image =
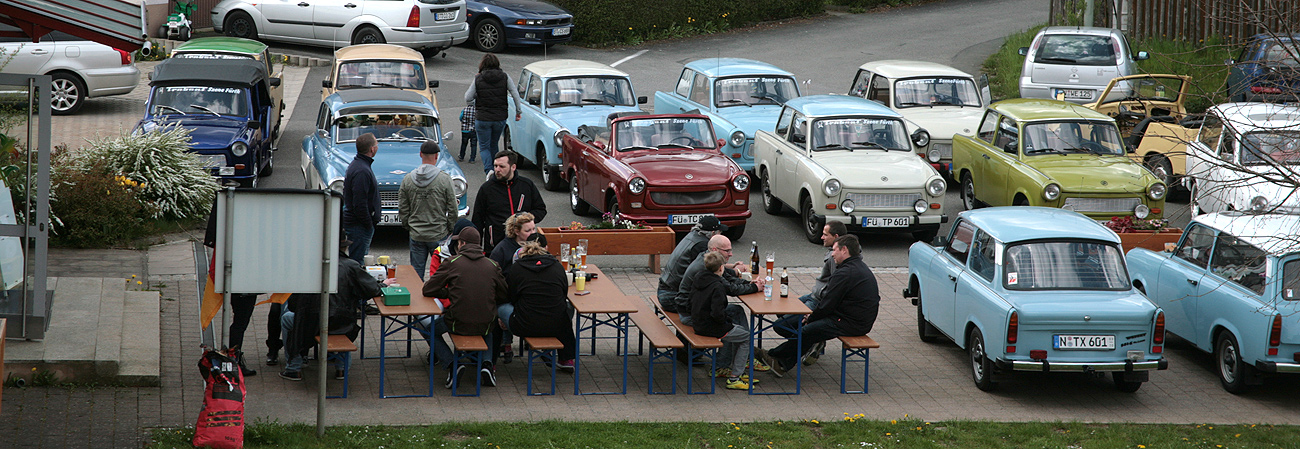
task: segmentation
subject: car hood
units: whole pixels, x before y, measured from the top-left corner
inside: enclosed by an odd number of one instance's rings
[[[934,170],[914,153],[907,151],[860,150],[851,151],[826,151],[813,153],[813,159],[840,181],[844,189],[879,188],[893,188],[923,186],[935,174]]]
[[[899,111],[902,115],[924,129],[935,139],[949,140],[954,134],[973,135],[983,117],[983,108],[978,106],[970,107],[940,106],[935,108],[921,107],[909,108]]]
[[[1148,185],[1155,181],[1146,168],[1133,162],[1125,156],[1101,156],[1077,154],[1051,155],[1032,156],[1027,159],[1029,165],[1045,174],[1060,185],[1065,192],[1107,193],[1124,192],[1145,192]]]
[[[743,130],[748,138],[753,138],[757,130],[770,130],[775,126],[782,107],[781,105],[756,105],[752,107],[742,106],[729,107],[720,109],[717,115]],[[715,136],[726,140],[730,136]]]
[[[160,125],[179,125],[189,130],[191,142],[190,148],[195,150],[216,149],[223,149],[233,144],[236,139],[244,134],[247,128],[247,120],[228,117],[205,116],[187,117],[167,116],[143,120],[137,125],[137,129],[149,130]]]
[[[712,150],[662,150],[660,151],[642,151],[619,159],[642,175],[650,185],[661,186],[693,186],[726,185],[739,170],[729,158]]]
[[[543,14],[553,15],[568,14],[566,11],[554,5],[540,1],[526,0],[478,0],[478,3],[504,8],[512,11],[524,13]]]
[[[422,141],[398,142],[390,142],[380,141],[377,153],[371,166],[377,181],[382,186],[399,186],[406,174],[414,170],[422,164],[419,152]],[[440,143],[444,157],[440,157],[437,165],[439,169],[454,177],[464,178],[463,171],[454,163],[452,158],[444,156],[451,153]],[[344,154],[355,154],[355,144],[346,144],[347,148],[340,146],[338,150]]]
[[[1016,291],[1008,295],[1019,316],[1020,323],[1035,325],[1053,323],[1082,323],[1086,321],[1095,323],[1144,321],[1149,322],[1156,307],[1140,294],[1134,291],[1089,291],[1044,290],[1040,291]]]
[[[618,112],[633,112],[640,111],[638,107],[630,106],[586,105],[582,106],[570,106],[549,110],[546,115],[555,120],[571,132],[576,132],[579,126],[588,125],[605,126],[609,115]],[[543,137],[550,140],[551,136],[548,135]]]

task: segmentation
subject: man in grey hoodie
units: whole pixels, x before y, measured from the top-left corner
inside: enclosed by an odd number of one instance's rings
[[[458,203],[455,195],[450,176],[437,167],[440,148],[436,141],[425,141],[421,147],[420,154],[422,164],[413,171],[405,176],[399,189],[399,218],[409,233],[410,241],[410,262],[423,280],[430,257],[436,248],[447,240],[458,217]]]

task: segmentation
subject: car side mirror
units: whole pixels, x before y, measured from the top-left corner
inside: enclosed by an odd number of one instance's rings
[[[637,98],[637,103],[640,104],[645,104],[649,101],[647,96],[640,96],[638,97]]]
[[[946,236],[936,236],[933,240],[931,244],[936,247],[946,247],[948,242]]]
[[[531,97],[527,99],[527,103],[531,105],[538,106],[540,106],[541,102],[540,103],[540,99],[541,98]]]
[[[251,121],[247,124],[249,128],[253,130],[257,130],[261,128],[262,123],[258,121]]]
[[[330,136],[329,135],[328,131],[323,129],[319,129],[316,133],[317,136],[322,139],[328,140]]]
[[[1009,142],[1002,147],[1003,151],[1007,153],[1013,154],[1017,153],[1017,147],[1016,142],[1012,141],[1014,142]]]
[[[725,147],[726,143],[726,139],[718,139],[716,140],[717,148],[721,149],[721,148]]]
[[[272,87],[276,87],[281,86],[282,82],[282,79],[277,77],[271,77],[273,78],[268,78],[268,84]]]
[[[432,80],[428,82],[428,87],[431,89],[440,87],[439,86],[439,81],[437,80]]]
[[[1136,152],[1136,147],[1133,145],[1126,145],[1126,152],[1130,154],[1135,154]]]
[[[606,147],[605,143],[597,141],[591,143],[596,148],[601,150],[605,150],[607,148]]]
[[[442,139],[445,141],[451,139],[453,133],[449,131],[443,134]]]
[[[323,81],[322,79],[322,87],[325,88],[331,88],[332,86],[332,81],[328,79],[324,79]]]
[[[1137,60],[1145,60],[1149,59],[1150,56],[1149,56],[1148,52],[1144,51],[1138,51],[1135,58]]]
[[[1019,47],[1018,51],[1016,52],[1021,56],[1027,56],[1029,49],[1029,47]]]

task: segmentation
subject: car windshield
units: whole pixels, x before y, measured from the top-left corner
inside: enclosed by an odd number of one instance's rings
[[[1148,78],[1130,79],[1129,81],[1132,91],[1127,97],[1139,99],[1159,101],[1175,101],[1182,89],[1184,80],[1180,78],[1150,77]]]
[[[1087,153],[1102,155],[1125,155],[1125,149],[1117,128],[1113,122],[1105,121],[1059,121],[1030,123],[1024,126],[1024,154],[1030,156],[1052,154]]]
[[[924,106],[982,106],[974,81],[968,78],[936,78],[916,78],[899,80],[895,82],[895,104],[900,108],[904,108]]]
[[[1244,151],[1241,157],[1241,164],[1246,165],[1273,165],[1277,164],[1292,165],[1300,165],[1300,131],[1258,131],[1245,134],[1242,140]]]
[[[1116,66],[1116,55],[1119,50],[1118,44],[1108,36],[1082,35],[1049,35],[1043,37],[1035,55],[1034,62],[1048,64],[1099,66]]]
[[[798,97],[798,92],[794,79],[790,77],[766,76],[747,76],[743,77],[721,78],[714,82],[715,105],[719,108],[737,106],[751,106],[757,104],[769,104],[780,105],[793,98]]]
[[[910,144],[902,121],[896,118],[876,117],[859,117],[857,118],[836,118],[816,120],[812,125],[813,149],[819,151],[871,148],[889,150],[910,150]]]
[[[419,63],[407,61],[350,61],[339,64],[336,87],[339,90],[357,88],[386,87],[422,90],[426,88],[425,76],[423,68]]]
[[[624,78],[614,77],[584,77],[582,78],[563,78],[549,80],[546,85],[547,99],[547,107],[553,107],[595,105],[626,106],[636,106],[629,80]]]
[[[715,148],[716,144],[709,120],[697,118],[656,118],[619,121],[615,126],[615,140],[619,151],[629,151],[649,149],[684,148]]]
[[[1004,269],[1004,284],[1008,289],[1021,290],[1048,290],[1057,289],[1080,290],[1126,290],[1130,288],[1129,279],[1120,250],[1114,243],[1094,241],[1038,241],[1009,246],[1006,251],[1007,259]]]
[[[380,140],[436,140],[438,135],[438,124],[437,119],[430,115],[404,113],[406,114],[366,114],[344,115],[335,119],[334,134],[335,143],[354,142],[359,135],[370,133]]]
[[[1268,46],[1263,57],[1263,62],[1269,65],[1283,65],[1293,67],[1300,67],[1300,62],[1297,62],[1296,56],[1300,51],[1296,44],[1291,41],[1275,42]]]
[[[243,88],[196,86],[161,86],[154,89],[150,103],[153,115],[183,114],[187,115],[198,114],[247,117],[250,106],[248,91]]]

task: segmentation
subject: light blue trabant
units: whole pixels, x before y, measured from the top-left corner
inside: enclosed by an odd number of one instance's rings
[[[1252,214],[1237,211],[1197,216],[1186,229],[1178,246],[1171,252],[1157,252],[1136,248],[1128,253],[1129,269],[1134,285],[1167,312],[1167,329],[1204,351],[1211,352],[1223,388],[1232,393],[1240,393],[1262,381],[1261,373],[1300,373],[1300,259],[1300,242],[1294,238],[1300,226],[1300,215]]]
[[[915,242],[909,250],[909,285],[903,292],[917,307],[918,335],[927,343],[943,335],[968,351],[974,384],[985,392],[995,388],[999,373],[1010,371],[1112,373],[1114,383],[1123,392],[1135,392],[1149,377],[1149,370],[1166,369],[1168,363],[1163,357],[1165,314],[1131,285],[1117,235],[1095,221],[1075,212],[1052,208],[1022,206],[990,208],[959,213],[949,236],[937,238],[934,244]]]
[[[381,226],[401,226],[398,216],[398,191],[403,177],[422,163],[419,154],[421,145],[428,140],[437,141],[442,151],[436,167],[451,176],[460,216],[468,213],[466,177],[448,151],[441,134],[438,112],[430,100],[415,91],[392,89],[356,89],[340,91],[326,97],[320,107],[316,121],[316,131],[304,137],[302,144],[302,166],[307,188],[329,188],[341,192],[347,168],[356,155],[356,138],[365,133],[372,133],[378,140],[378,150],[371,168],[378,182],[382,211]]]
[[[771,129],[775,124],[784,103],[800,95],[794,75],[773,65],[753,60],[736,58],[707,58],[686,63],[673,92],[656,91],[655,95],[654,114],[676,114],[696,111],[709,117],[713,124],[715,135],[726,140],[727,145],[720,150],[748,172],[753,170],[754,160],[752,147],[756,131]]]
[[[514,101],[509,101],[510,117],[505,135],[506,147],[514,150],[540,169],[546,190],[564,191],[567,187],[564,179],[559,176],[562,133],[571,133],[583,125],[604,126],[611,113],[640,111],[638,104],[647,103],[647,97],[636,97],[628,74],[603,64],[582,60],[556,59],[531,63],[524,67],[520,76],[515,79],[522,102],[521,120],[515,121]]]

